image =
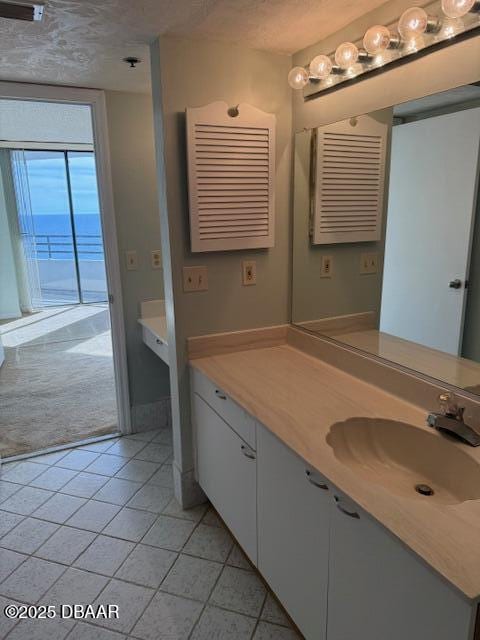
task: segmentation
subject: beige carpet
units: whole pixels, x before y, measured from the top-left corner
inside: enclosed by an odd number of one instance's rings
[[[31,317],[14,325],[4,324],[0,327],[7,360],[0,369],[0,456],[4,458],[117,431],[117,422],[114,379],[108,311],[105,307],[79,306]]]

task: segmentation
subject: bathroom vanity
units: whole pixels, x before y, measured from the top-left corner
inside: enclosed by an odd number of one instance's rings
[[[142,338],[144,343],[159,357],[168,365],[169,361],[167,333],[167,326],[164,300],[154,300],[141,302],[141,317],[138,321],[142,328]]]
[[[480,436],[480,355],[478,337],[480,306],[480,232],[478,181],[480,141],[480,88],[472,84],[396,106],[299,131],[295,143],[291,326],[189,339],[196,480],[307,640],[480,640],[480,449],[452,438],[451,433],[466,434],[474,445]],[[437,431],[439,427],[450,430],[449,437]]]
[[[192,407],[195,437],[197,480],[253,564],[257,567],[307,640],[364,640],[473,640],[478,638],[477,603],[480,597],[480,450],[449,440],[425,425],[425,411],[322,361],[294,345],[296,329],[289,328],[277,346],[231,349],[191,360]],[[429,484],[435,492],[429,497],[414,490],[417,483]]]

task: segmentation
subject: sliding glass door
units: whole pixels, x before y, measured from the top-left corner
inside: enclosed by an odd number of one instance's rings
[[[66,154],[67,160],[67,173],[69,178],[71,197],[72,219],[77,259],[79,290],[82,303],[107,301],[107,289],[101,224],[96,176],[95,158],[93,152],[82,152],[70,151]]]
[[[21,184],[15,179],[20,224],[25,254],[35,261],[38,282],[30,285],[40,289],[40,300],[35,296],[37,307],[107,301],[107,293],[103,247],[94,156],[93,152],[73,151],[27,150],[20,152],[12,152],[14,175],[25,175]],[[28,227],[24,211],[28,211]],[[28,200],[28,207],[19,205]]]

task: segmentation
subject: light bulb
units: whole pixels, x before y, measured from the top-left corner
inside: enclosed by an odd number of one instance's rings
[[[347,69],[352,66],[357,62],[359,55],[358,49],[354,43],[346,42],[339,45],[335,53],[335,60],[338,66],[342,69]]]
[[[400,18],[398,25],[398,30],[402,38],[406,41],[408,41],[420,36],[426,32],[429,20],[426,11],[419,7],[414,7],[405,11]]]
[[[330,74],[332,70],[333,65],[331,60],[328,56],[324,55],[319,55],[312,59],[309,66],[310,74],[315,78],[322,79],[326,79]]]
[[[305,68],[297,66],[291,69],[288,75],[288,81],[290,85],[293,89],[300,89],[304,88],[307,84],[309,80],[309,75]]]
[[[374,55],[382,52],[389,47],[392,39],[392,35],[389,29],[381,25],[375,25],[368,29],[364,36],[363,43],[365,49],[369,54]]]
[[[446,16],[453,18],[459,18],[464,16],[471,11],[475,9],[477,4],[477,0],[442,0],[442,9]]]

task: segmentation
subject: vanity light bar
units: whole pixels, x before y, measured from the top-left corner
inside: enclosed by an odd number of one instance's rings
[[[315,86],[315,94],[345,81],[387,65],[397,59],[411,55],[434,44],[449,40],[460,34],[480,26],[480,0],[441,0],[442,17],[430,14],[422,7],[411,7],[401,15],[394,29],[381,25],[375,25],[369,28],[364,35],[361,49],[353,42],[341,42],[332,56],[321,54],[313,58],[307,67],[295,66],[288,74],[288,82],[293,89],[304,89],[309,83]]]

